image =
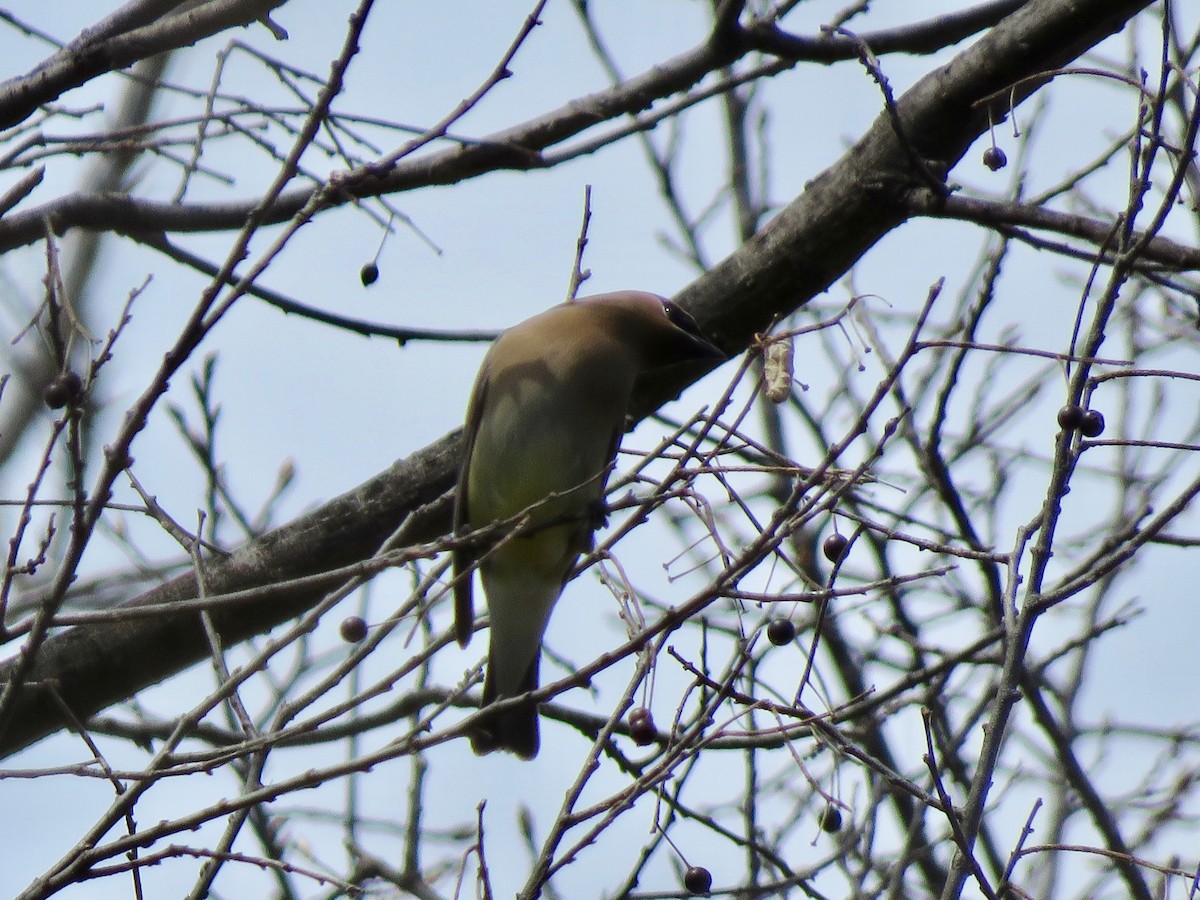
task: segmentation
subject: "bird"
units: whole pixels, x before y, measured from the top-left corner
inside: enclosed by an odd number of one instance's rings
[[[458,536],[520,516],[521,530],[479,542],[463,540],[453,552],[456,639],[465,649],[474,631],[473,569],[478,566],[489,613],[490,633],[482,707],[537,690],[542,639],[552,611],[579,556],[591,549],[593,532],[603,520],[603,495],[607,476],[617,452],[637,380],[677,366],[712,367],[727,357],[685,310],[657,294],[629,290],[573,300],[548,309],[502,332],[485,355],[469,400],[464,433],[464,448],[455,497],[454,530]],[[540,744],[537,706],[530,703],[480,717],[469,733],[472,748],[479,756],[499,749],[532,760]]]

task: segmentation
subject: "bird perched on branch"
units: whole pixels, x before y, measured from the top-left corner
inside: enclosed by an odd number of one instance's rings
[[[543,312],[503,332],[488,351],[475,382],[467,413],[463,460],[456,494],[455,531],[460,534],[518,517],[516,530],[454,551],[456,637],[465,648],[474,630],[472,567],[478,564],[490,616],[490,642],[482,705],[536,691],[542,639],[550,614],[578,557],[592,546],[592,533],[603,517],[602,497],[609,467],[615,457],[637,379],[677,365],[715,363],[726,355],[705,337],[691,316],[669,301],[648,292],[621,291],[565,303]],[[538,709],[531,703],[482,717],[469,737],[477,755],[501,749],[531,760],[539,748]]]

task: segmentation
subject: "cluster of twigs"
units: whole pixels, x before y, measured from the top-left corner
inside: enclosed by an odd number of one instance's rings
[[[548,10],[537,1],[488,76],[436,123],[411,125],[346,110],[338,103],[376,4],[357,4],[327,76],[240,38],[216,52],[207,86],[169,78],[168,55],[241,25],[283,38],[286,2],[133,0],[0,87],[1,252],[44,247],[45,277],[35,302],[10,304],[9,374],[0,383],[0,460],[32,466],[16,478],[0,592],[0,745],[9,757],[54,734],[0,773],[2,782],[107,784],[106,802],[64,811],[57,861],[29,875],[22,897],[46,897],[93,880],[145,895],[149,870],[168,863],[197,898],[262,871],[279,897],[360,895],[385,884],[416,896],[492,895],[497,883],[519,885],[519,897],[584,895],[1148,897],[1194,893],[1200,731],[1184,686],[1167,684],[1145,711],[1098,697],[1157,651],[1143,629],[1135,654],[1116,642],[1146,618],[1165,630],[1187,627],[1186,612],[1162,608],[1160,567],[1196,549],[1200,435],[1195,358],[1200,255],[1175,222],[1195,213],[1199,23],[1174,4],[997,0],[896,28],[870,29],[871,3],[860,3],[806,36],[801,3],[716,1],[703,42],[630,75],[587,1],[573,10],[610,86],[489,135],[464,134],[463,117],[495,99]],[[360,320],[289,297],[258,283],[299,231],[351,206],[387,233],[399,224],[437,249],[395,201],[405,190],[452,187],[495,170],[547,170],[622,141],[638,142],[665,209],[664,249],[697,275],[679,296],[706,328],[746,353],[675,418],[663,412],[629,438],[609,486],[609,522],[559,613],[586,624],[552,632],[538,697],[562,794],[512,811],[458,788],[480,667],[454,650],[448,626],[447,523],[457,444],[454,434],[295,521],[279,521],[277,502],[296,486],[290,461],[257,511],[236,495],[220,453],[219,322],[238,304],[262,302],[333,328],[401,341],[483,340],[487,335]],[[774,197],[776,76],[814,62],[878,84],[880,119],[797,199]],[[206,279],[187,317],[150,354],[161,361],[138,395],[105,419],[103,379],[130,352],[125,332],[147,285],[135,283],[118,311],[88,296],[100,234],[143,249]],[[1100,78],[1135,98],[1133,122],[1110,115],[1106,150],[1054,180],[1040,176],[1054,106],[1019,103],[1059,82]],[[852,266],[884,235],[922,216],[958,231],[953,253],[976,256],[920,296],[859,294]],[[138,480],[137,438],[154,415],[172,422],[205,486],[195,521],[180,521]],[[688,181],[689,115],[719,109],[726,176],[711,196]],[[1003,190],[964,189],[946,176],[989,127],[988,168],[1015,171]],[[1073,61],[1122,25],[1159,28],[1154,66],[1131,37],[1126,60]],[[100,77],[123,83],[123,110],[108,126],[69,92]],[[33,203],[46,171],[77,156],[96,161],[79,189]],[[892,57],[956,53],[904,93],[889,82]],[[252,66],[290,99],[270,104],[231,80],[235,62]],[[247,194],[236,194],[242,153],[274,172]],[[223,233],[225,254],[211,259],[187,243],[189,232]],[[138,191],[145,171],[173,173],[173,189],[159,197]],[[568,293],[586,283],[587,207]],[[156,119],[150,98],[166,91],[191,111]],[[637,412],[650,412],[682,385],[648,385]],[[1052,254],[1062,278],[1031,280],[1034,254]],[[54,39],[6,13],[4,26],[35,41]],[[377,784],[408,800],[381,818]],[[714,222],[731,226],[736,253],[714,238]],[[170,705],[149,689],[174,675]],[[42,763],[44,746],[78,761]],[[84,563],[121,557],[106,573]],[[841,278],[832,300],[810,300]],[[570,606],[589,591],[606,603]]]

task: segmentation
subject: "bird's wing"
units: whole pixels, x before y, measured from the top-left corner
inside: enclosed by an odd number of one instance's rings
[[[459,535],[469,520],[468,491],[470,466],[475,440],[483,413],[488,385],[488,378],[485,372],[481,372],[470,399],[467,420],[463,436],[463,451],[456,491],[453,525],[455,534]],[[478,549],[473,547],[459,547],[452,552],[454,574],[455,620],[455,635],[460,645],[465,648],[470,640],[474,626],[473,589],[474,573],[472,568],[479,555]]]

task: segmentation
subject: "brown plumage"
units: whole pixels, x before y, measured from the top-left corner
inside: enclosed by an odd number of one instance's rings
[[[616,453],[637,378],[680,363],[723,360],[724,354],[704,337],[690,316],[668,301],[647,292],[623,291],[558,305],[505,331],[490,348],[478,373],[468,409],[463,460],[456,497],[455,530],[462,533],[525,513],[530,517],[524,534],[497,545],[459,550],[454,554],[456,637],[466,647],[474,626],[471,566],[478,560],[492,627],[482,705],[536,690],[541,642],[551,611],[578,556],[590,548],[610,463]],[[476,754],[502,748],[528,760],[537,754],[539,743],[537,709],[533,703],[483,718],[470,737]]]

